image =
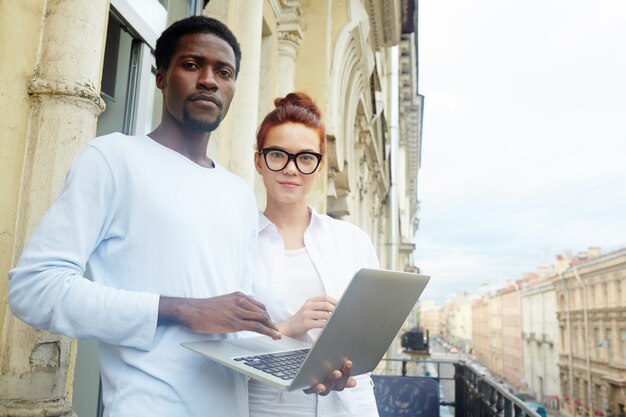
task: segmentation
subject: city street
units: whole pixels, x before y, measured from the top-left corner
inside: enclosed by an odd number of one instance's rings
[[[454,402],[455,397],[454,374],[454,368],[453,364],[441,363],[440,362],[438,372],[440,380],[441,401],[445,401]],[[431,358],[437,360],[456,360],[460,359],[460,353],[450,353],[448,348],[443,345],[436,338],[431,338],[430,342]],[[454,415],[454,408],[450,407],[442,406],[440,410],[441,416],[446,416],[445,412],[449,412],[449,415]],[[437,374],[436,364],[431,363],[429,367],[433,368],[433,376]]]

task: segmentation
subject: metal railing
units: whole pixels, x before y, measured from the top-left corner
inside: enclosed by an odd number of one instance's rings
[[[409,377],[426,377],[436,379],[440,386],[440,408],[442,417],[449,412],[456,417],[542,417],[527,404],[508,391],[506,387],[496,381],[485,372],[474,365],[464,360],[440,358],[403,358],[393,359],[387,358],[382,360],[374,373],[381,375],[399,375]]]

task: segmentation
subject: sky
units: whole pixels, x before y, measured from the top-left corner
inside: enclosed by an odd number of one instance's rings
[[[556,255],[568,251],[574,254],[595,245],[605,252],[626,247],[626,0],[581,1],[529,0],[518,2],[503,0],[420,0],[418,33],[419,51],[419,93],[425,96],[423,119],[421,166],[418,176],[419,226],[416,236],[415,264],[432,279],[421,300],[434,300],[440,305],[459,291],[475,293],[483,282],[496,287],[554,261]]]

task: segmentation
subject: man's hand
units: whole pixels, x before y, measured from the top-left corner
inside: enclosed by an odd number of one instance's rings
[[[357,384],[355,379],[351,377],[352,362],[348,360],[344,362],[341,370],[333,370],[322,383],[317,384],[305,390],[304,393],[309,394],[313,394],[315,393],[324,396],[328,395],[331,391],[342,391],[346,388],[354,388]]]
[[[198,333],[226,333],[242,331],[251,331],[272,337],[274,339],[280,339],[281,335],[276,326],[271,320],[263,304],[240,292],[235,292],[230,294],[209,298],[198,299],[190,298],[160,297],[158,319],[160,324],[169,323],[180,324]]]
[[[282,334],[292,337],[297,337],[301,336],[310,330],[316,328],[323,328],[329,318],[337,303],[337,300],[329,296],[324,295],[311,298],[305,301],[301,308],[292,316],[286,320],[278,324],[278,328]]]

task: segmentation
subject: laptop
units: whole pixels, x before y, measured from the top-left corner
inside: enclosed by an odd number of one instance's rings
[[[372,269],[362,269],[355,274],[325,326],[313,345],[299,340],[284,336],[279,341],[263,335],[243,338],[182,343],[187,348],[236,371],[285,391],[308,388],[324,380],[332,370],[341,368],[346,359],[353,362],[352,375],[357,375],[373,371],[389,347],[429,281],[428,276],[411,273]]]

